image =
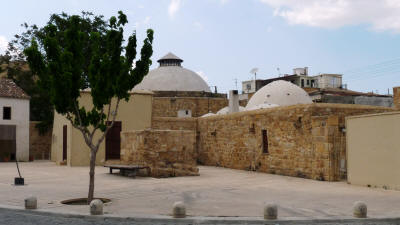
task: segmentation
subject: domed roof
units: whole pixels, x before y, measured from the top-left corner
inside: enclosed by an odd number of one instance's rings
[[[308,94],[301,88],[291,83],[286,81],[279,80],[271,83],[265,86],[256,92],[250,99],[246,107],[246,110],[250,110],[252,109],[259,108],[258,106],[262,104],[266,104],[283,106],[299,104],[307,104],[312,103],[312,101]]]
[[[181,66],[181,62],[183,62],[183,60],[171,53],[169,53],[157,61],[161,64],[157,69],[152,70],[146,75],[141,83],[137,85],[134,89],[139,90],[166,91],[198,91],[211,92],[211,91],[207,83],[196,73],[190,70],[186,69]]]
[[[261,104],[251,107],[247,108],[246,106],[246,110],[250,110],[263,109],[276,107],[280,106],[276,104],[264,103],[262,104]]]
[[[208,113],[201,116],[202,117],[207,117],[217,115],[215,114],[210,112]]]
[[[229,114],[229,106],[227,106],[219,110],[216,114],[219,115],[224,115]],[[245,108],[241,106],[239,106],[239,112],[241,112],[245,110]]]

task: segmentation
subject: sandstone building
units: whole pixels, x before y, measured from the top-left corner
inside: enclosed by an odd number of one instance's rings
[[[115,125],[106,137],[104,142],[101,146],[97,156],[97,164],[102,164],[107,160],[119,160],[121,157],[121,132],[146,129],[151,127],[152,118],[163,117],[197,117],[212,112],[216,112],[228,105],[226,94],[212,93],[207,83],[196,73],[181,66],[183,60],[170,53],[159,60],[160,66],[156,69],[152,70],[145,77],[141,83],[135,87],[131,94],[129,102],[122,101],[119,108]],[[53,131],[51,157],[52,161],[62,164],[66,164],[72,166],[79,166],[88,165],[90,152],[84,141],[81,133],[72,127],[70,123],[61,115],[55,113]],[[86,91],[81,92],[80,104],[91,109],[90,93]],[[161,131],[154,134],[164,135]]]
[[[108,133],[105,139],[101,145],[97,154],[96,164],[100,165],[104,164],[105,160],[120,160],[121,131],[138,130],[149,128],[151,127],[152,95],[152,92],[146,91],[133,91],[128,102],[124,101],[120,102],[115,124]],[[71,123],[62,115],[55,112],[52,138],[51,155],[51,160],[59,164],[66,164],[70,166],[85,166],[89,165],[90,153],[90,149],[86,144],[80,131],[72,127]],[[87,91],[82,91],[79,103],[86,108],[92,108],[91,94]],[[94,137],[98,139],[99,135],[98,131]]]
[[[99,153],[98,164],[109,163],[143,165],[151,167],[150,175],[156,177],[198,175],[197,163],[208,165],[263,172],[321,180],[335,181],[347,178],[348,156],[346,141],[346,117],[395,111],[395,108],[347,104],[337,104],[315,103],[303,89],[289,82],[281,80],[269,83],[255,93],[244,107],[239,107],[238,91],[231,91],[229,96],[213,93],[199,75],[180,66],[183,60],[172,54],[168,54],[159,60],[160,67],[151,71],[133,91],[131,100],[120,107],[117,120],[120,125],[116,127],[112,137],[107,137]],[[69,165],[87,165],[89,157],[89,150],[83,151],[85,147],[81,134],[70,126],[66,121],[56,114],[53,136],[52,157],[54,161],[61,162],[66,159]],[[90,94],[82,92],[81,100],[84,105],[90,103]],[[108,152],[108,143],[115,143],[117,147]]]
[[[136,90],[148,90],[154,92],[153,101],[153,110],[152,108],[153,117],[199,117],[210,112],[215,113],[228,105],[227,95],[214,92],[211,92],[210,88],[206,82],[196,73],[181,66],[183,60],[171,53],[169,53],[157,61],[160,63],[159,67],[149,72],[149,74],[144,77],[143,81],[134,88]]]
[[[164,118],[153,118],[152,127],[157,129],[186,130],[195,130],[197,135],[196,141],[197,159],[200,164],[226,167],[235,169],[250,170],[277,174],[332,181],[346,179],[347,170],[345,120],[347,116],[393,111],[393,109],[383,107],[341,104],[312,103],[306,92],[297,86],[285,81],[276,81],[265,86],[251,98],[245,111],[223,115],[210,115],[206,117],[194,118],[190,120],[181,118],[170,119]]]

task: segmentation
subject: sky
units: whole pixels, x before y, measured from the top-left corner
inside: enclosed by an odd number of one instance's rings
[[[65,12],[69,14],[78,14],[83,10],[103,15],[108,18],[114,15],[120,10],[127,14],[129,23],[125,27],[126,36],[136,30],[140,43],[144,39],[146,29],[152,28],[155,33],[153,47],[152,68],[158,67],[157,59],[171,52],[183,59],[183,66],[200,74],[210,86],[217,86],[220,93],[235,89],[241,90],[241,81],[255,79],[250,70],[258,67],[257,79],[264,79],[276,77],[280,74],[291,74],[293,68],[308,66],[310,75],[322,73],[336,73],[343,74],[343,81],[349,89],[367,92],[392,93],[392,86],[400,86],[400,0],[112,0],[57,0],[18,0],[10,1],[5,0],[7,6],[0,15],[0,54],[4,52],[8,41],[12,40],[14,35],[22,32],[21,23],[36,24],[42,27],[48,21],[50,14]]]

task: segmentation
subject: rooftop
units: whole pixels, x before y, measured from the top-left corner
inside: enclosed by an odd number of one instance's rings
[[[158,62],[160,62],[166,60],[176,60],[182,62],[183,62],[183,60],[177,56],[170,52],[168,53],[157,61]]]
[[[10,79],[2,78],[0,78],[0,97],[16,98],[23,99],[30,99],[29,95],[28,95],[18,86]]]
[[[134,88],[136,90],[165,91],[181,91],[204,92],[211,92],[211,91],[208,85],[201,76],[194,72],[181,66],[182,59],[171,53],[169,53],[157,61],[161,64],[157,69],[152,70],[144,77],[143,81]]]

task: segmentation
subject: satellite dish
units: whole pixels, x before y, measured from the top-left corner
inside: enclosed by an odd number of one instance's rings
[[[250,73],[256,75],[259,69],[258,68],[254,68],[250,70]]]
[[[258,68],[254,68],[249,71],[251,72],[249,73],[254,74],[255,80],[257,79],[256,76],[259,69]]]

